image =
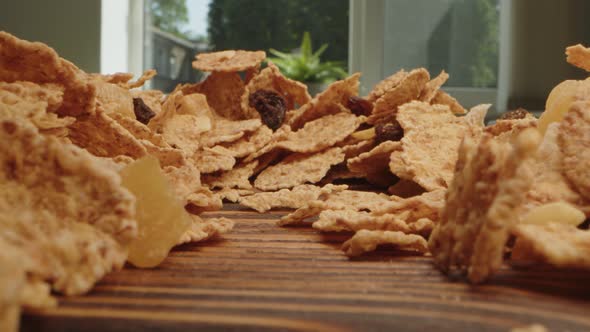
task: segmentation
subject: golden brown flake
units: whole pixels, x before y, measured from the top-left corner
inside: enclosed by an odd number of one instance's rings
[[[427,190],[434,190],[448,187],[453,177],[453,172],[457,156],[457,150],[463,136],[477,137],[483,129],[479,126],[472,126],[469,122],[469,117],[456,117],[446,106],[438,105],[431,105],[421,102],[411,102],[400,107],[397,117],[400,124],[404,130],[404,136],[402,140],[402,150],[398,159],[391,158],[390,168],[396,175],[407,180],[412,180]]]
[[[195,92],[201,93],[206,96],[208,105],[214,110],[216,114],[221,116],[227,119],[234,120],[246,119],[243,113],[240,105],[241,97],[244,93],[244,83],[241,79],[238,73],[232,72],[213,72],[202,82],[198,84]]]
[[[590,168],[590,149],[587,148],[590,144],[590,101],[584,102],[576,102],[571,105],[570,109],[562,121],[560,125],[558,137],[558,144],[563,154],[563,160],[564,174],[574,188],[583,196],[587,199],[590,199],[590,174],[588,171]]]
[[[236,163],[236,161],[231,151],[221,146],[216,146],[212,148],[205,148],[202,150],[198,151],[191,157],[192,161],[200,172],[204,174],[220,171],[228,171],[232,169]]]
[[[301,106],[307,104],[311,98],[305,85],[299,82],[287,78],[283,76],[275,65],[269,62],[268,66],[255,76],[249,81],[241,98],[241,108],[246,118],[258,118],[259,116],[257,111],[249,105],[249,96],[259,90],[269,90],[277,93],[282,96],[286,103],[286,107],[287,111],[292,110],[297,106]]]
[[[267,191],[293,187],[305,183],[315,183],[320,181],[326,174],[332,165],[336,165],[344,160],[344,154],[341,148],[335,147],[313,154],[292,154],[287,157],[277,164],[269,167],[260,173],[254,183],[256,188]]]
[[[210,72],[235,72],[242,71],[256,67],[267,57],[264,51],[225,50],[225,51],[206,53],[201,53],[196,56],[196,60],[192,62],[193,68],[203,71]]]
[[[258,151],[270,142],[273,136],[272,130],[266,126],[260,126],[257,130],[249,133],[245,135],[241,138],[233,142],[229,143],[223,143],[222,146],[229,150],[234,158],[242,158],[247,156]]]
[[[577,44],[577,45],[566,47],[567,62],[590,73],[590,49],[585,47],[581,44]]]
[[[465,114],[467,111],[456,99],[440,89],[435,95],[430,102],[432,104],[439,104],[448,106],[453,113],[458,115]]]
[[[240,198],[239,201],[240,205],[248,207],[262,213],[275,208],[289,208],[296,209],[305,205],[308,201],[315,200],[322,194],[327,194],[338,191],[345,190],[348,186],[337,186],[330,184],[323,187],[305,184],[296,186],[291,189],[284,189],[274,192],[262,192]]]
[[[26,81],[42,84],[49,83],[55,83],[64,87],[63,103],[56,112],[61,116],[68,116],[89,115],[94,113],[96,101],[96,91],[94,86],[88,79],[86,74],[70,62],[59,57],[53,49],[42,43],[21,40],[5,32],[0,31],[0,80],[5,82]]]
[[[449,76],[443,69],[438,76],[426,83],[424,88],[420,94],[418,100],[429,103],[435,96],[439,90],[442,85],[448,80]]]
[[[115,120],[98,108],[93,115],[79,116],[76,122],[69,126],[69,133],[68,138],[75,144],[84,148],[96,156],[105,157],[113,157],[121,155],[125,155],[135,159],[143,156],[147,154],[146,148],[128,131]]]
[[[388,91],[393,89],[399,85],[402,81],[402,80],[406,78],[409,73],[402,69],[399,71],[388,77],[376,84],[372,91],[371,91],[367,97],[368,101],[373,103],[381,97]]]
[[[328,115],[306,123],[302,128],[296,131],[287,131],[285,135],[280,137],[273,148],[280,148],[294,152],[305,153],[317,152],[333,146],[342,141],[356,130],[357,127],[364,121],[364,117],[358,117],[350,113],[337,113],[339,114]]]
[[[43,137],[30,125],[18,119],[1,119],[0,124],[0,177],[1,186],[0,195],[0,223],[3,229],[13,232],[3,232],[0,237],[23,254],[23,266],[27,274],[40,280],[50,280],[53,289],[68,295],[86,293],[97,280],[113,269],[122,267],[127,255],[126,248],[136,233],[134,198],[121,184],[120,176],[114,171],[104,166],[103,162],[81,149],[70,144],[65,144],[52,137]],[[24,257],[30,257],[32,264],[27,264]]]
[[[206,175],[203,179],[203,182],[207,184],[211,188],[228,188],[251,189],[252,185],[250,184],[249,179],[253,174],[258,162],[257,160],[247,163],[243,163],[233,168],[232,170],[216,174],[215,173]]]
[[[590,269],[590,231],[586,230],[581,230],[572,225],[567,225],[555,223],[543,224],[545,225],[523,224],[519,224],[514,227],[512,232],[517,238],[512,254],[512,259],[516,261],[523,261],[547,263],[562,268]]]
[[[352,96],[358,96],[358,90],[360,73],[356,73],[345,79],[333,83],[324,91],[315,96],[312,100],[295,111],[290,113],[290,116],[287,122],[292,129],[296,130],[302,127],[305,123],[326,115],[338,113],[342,111],[343,107],[342,105],[346,105],[348,100]]]
[[[428,243],[422,236],[411,234],[406,234],[402,232],[392,231],[380,231],[360,230],[350,239],[342,245],[342,249],[347,255],[352,257],[361,255],[367,252],[373,251],[380,245],[386,245],[384,244],[394,245],[398,250],[407,251],[412,251],[420,253],[428,253]]]
[[[482,282],[501,266],[504,247],[508,238],[509,228],[518,222],[519,210],[524,200],[525,194],[533,180],[532,175],[524,164],[533,159],[540,139],[538,132],[534,129],[528,129],[520,134],[513,146],[494,140],[493,136],[485,134],[478,143],[468,136],[465,137],[459,151],[459,156],[456,166],[455,177],[447,193],[446,204],[441,214],[441,219],[434,229],[428,242],[436,264],[445,274],[454,268],[468,273],[469,280],[474,283]]]
[[[411,71],[397,86],[385,92],[380,98],[376,100],[371,116],[366,120],[370,124],[388,123],[396,120],[396,115],[400,106],[418,98],[430,78],[428,71],[423,68],[419,68]]]
[[[182,244],[192,242],[199,242],[227,233],[233,229],[235,223],[231,220],[226,218],[216,218],[204,219],[196,215],[191,214],[192,223],[188,230],[182,235],[177,244]]]

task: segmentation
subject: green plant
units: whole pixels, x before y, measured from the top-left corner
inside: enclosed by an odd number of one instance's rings
[[[327,48],[329,44],[323,44],[317,51],[313,52],[311,38],[309,32],[304,32],[300,48],[298,53],[286,53],[270,48],[270,53],[277,56],[268,60],[277,65],[283,74],[288,77],[295,80],[305,82],[329,82],[347,77],[347,73],[343,68],[342,62],[331,61],[321,62],[320,58]]]

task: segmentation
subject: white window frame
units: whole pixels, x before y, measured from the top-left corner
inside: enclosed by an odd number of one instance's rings
[[[350,7],[349,26],[349,72],[362,72],[361,85],[361,94],[366,94],[378,82],[392,73],[384,73],[383,47],[385,19],[385,0],[349,0]],[[483,103],[493,103],[495,111],[490,114],[492,117],[506,110],[508,90],[509,69],[511,8],[510,0],[500,0],[499,45],[498,88],[447,87],[443,89],[455,97],[466,107],[471,107]]]
[[[144,66],[144,44],[145,40],[144,35],[144,0],[101,0],[101,48],[100,72],[104,74],[111,74],[117,72],[128,72],[133,73],[136,77],[142,74]]]

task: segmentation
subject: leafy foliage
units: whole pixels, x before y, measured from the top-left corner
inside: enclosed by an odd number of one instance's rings
[[[320,56],[327,50],[329,44],[323,44],[317,51],[313,52],[311,38],[309,32],[304,32],[302,42],[298,52],[294,53],[284,53],[274,49],[270,49],[270,53],[276,56],[275,58],[269,58],[269,60],[276,64],[284,75],[292,79],[305,82],[326,82],[344,78],[347,73],[342,68],[342,63],[333,61],[321,62]]]
[[[340,0],[212,0],[209,6],[208,23],[208,33],[211,46],[213,50],[233,49],[258,50],[266,50],[272,48],[282,50],[292,50],[300,46],[302,32],[309,31],[318,44],[329,43],[330,47],[321,55],[321,60],[332,61],[341,61],[346,65],[348,57],[348,1]]]
[[[182,30],[182,27],[189,23],[188,10],[186,4],[186,0],[151,0],[149,3],[152,16],[152,24],[156,27],[164,31],[185,39],[190,39],[190,34],[186,30]]]

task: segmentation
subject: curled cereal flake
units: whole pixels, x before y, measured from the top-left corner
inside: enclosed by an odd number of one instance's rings
[[[401,142],[397,141],[385,141],[378,145],[370,151],[361,154],[356,157],[349,159],[347,163],[348,167],[351,171],[367,175],[370,174],[377,174],[385,172],[391,174],[388,167],[390,160],[390,156],[392,152],[401,149]]]
[[[43,85],[27,82],[22,82],[8,83],[0,82],[0,115],[4,118],[20,117],[26,119],[38,128],[41,133],[59,136],[65,136],[68,131],[67,127],[75,122],[75,118],[69,117],[59,117],[54,113],[48,113],[54,111],[61,105],[63,92],[58,86],[50,84]]]
[[[344,154],[341,149],[336,147],[314,154],[293,154],[287,157],[277,164],[269,167],[260,173],[254,183],[256,188],[267,191],[293,187],[305,183],[315,183],[320,181],[326,174],[332,165],[336,165],[344,160]]]
[[[125,155],[134,158],[138,158],[147,154],[146,148],[128,131],[115,120],[105,113],[100,108],[92,115],[78,117],[76,122],[69,126],[69,133],[68,138],[75,144],[86,149],[94,155],[102,157],[114,157],[120,155]]]
[[[419,99],[421,101],[427,102],[427,103],[431,101],[439,90],[442,85],[448,80],[449,76],[443,69],[438,76],[426,83],[424,88],[420,94]]]
[[[575,45],[566,48],[567,62],[579,68],[583,69],[588,72],[590,72],[590,49],[585,47],[580,44]]]
[[[203,174],[211,173],[219,171],[227,171],[231,170],[234,166],[236,162],[235,158],[232,156],[232,152],[229,150],[220,146],[216,146],[212,148],[205,148],[202,150],[198,151],[191,157],[192,161],[199,170]]]
[[[232,170],[224,172],[220,174],[209,174],[204,177],[203,182],[207,184],[211,188],[228,188],[251,189],[252,185],[250,184],[249,179],[253,174],[258,162],[257,160],[245,164],[241,164],[233,168]]]
[[[183,202],[183,206],[188,203],[188,197],[193,193],[199,191],[201,187],[200,174],[199,170],[193,165],[189,164],[186,164],[181,167],[177,167],[169,166],[163,167],[164,174],[174,190],[178,198]]]
[[[469,280],[474,283],[482,282],[501,266],[504,247],[508,238],[509,228],[517,222],[520,208],[533,180],[531,172],[523,165],[534,158],[540,138],[536,129],[529,129],[520,134],[513,146],[494,140],[491,135],[485,134],[478,143],[467,135],[460,147],[454,179],[447,193],[446,204],[441,213],[441,219],[431,234],[429,244],[436,265],[444,272],[448,272],[452,269],[458,269],[468,273]]]
[[[286,110],[293,110],[297,105],[301,106],[309,102],[311,98],[305,85],[299,82],[291,80],[283,76],[275,65],[269,62],[268,67],[264,69],[250,80],[246,86],[244,93],[241,98],[241,108],[247,118],[258,117],[258,112],[249,105],[249,101],[250,95],[260,90],[267,90],[274,91],[283,97],[286,103]]]
[[[144,71],[140,77],[134,82],[126,82],[126,83],[125,87],[129,89],[138,88],[143,86],[146,82],[150,80],[157,75],[157,74],[156,70],[152,69],[147,69],[149,70]]]
[[[481,134],[482,127],[470,125],[467,117],[460,118],[453,115],[448,107],[440,105],[431,105],[421,102],[411,102],[400,107],[397,117],[400,124],[404,130],[404,136],[402,140],[402,151],[399,155],[400,160],[391,160],[390,167],[395,174],[401,178],[414,181],[427,190],[435,190],[447,187],[453,177],[453,171],[457,157],[457,150],[463,136],[475,137]],[[403,171],[398,174],[397,169]]]
[[[439,104],[448,106],[454,114],[463,114],[467,113],[466,109],[462,106],[460,104],[457,100],[445,92],[440,89],[435,95],[430,102],[432,104]]]
[[[365,117],[358,117],[350,113],[337,113],[339,114],[328,115],[306,123],[302,128],[296,131],[291,131],[287,133],[275,144],[275,148],[280,148],[294,152],[307,153],[320,151],[333,146],[337,143],[342,141],[356,130],[356,129],[363,121]]]
[[[163,136],[155,133],[151,131],[149,127],[138,121],[134,119],[116,113],[114,114],[108,115],[115,120],[135,137],[139,140],[146,140],[157,146],[162,147],[171,147],[166,142]]]
[[[345,209],[343,210],[326,210],[321,212],[318,219],[312,225],[315,229],[326,232],[354,231],[367,230],[378,230],[399,231],[408,234],[417,234],[426,236],[430,233],[434,226],[434,222],[428,218],[423,218],[411,223],[405,221],[392,214],[388,214],[377,216],[368,212]]]
[[[0,81],[10,82],[21,81],[27,81],[41,84],[46,83],[55,83],[64,87],[63,103],[56,112],[61,116],[75,116],[94,113],[96,101],[96,93],[94,85],[87,79],[87,75],[70,62],[59,57],[53,49],[42,43],[21,40],[5,32],[0,31]]]
[[[429,73],[424,68],[420,68],[411,71],[397,86],[385,92],[380,98],[376,100],[371,116],[366,121],[371,124],[387,123],[396,120],[396,116],[398,109],[398,107],[413,100],[417,99],[426,84],[430,78]]]
[[[205,101],[205,97],[199,94],[183,95],[180,91],[169,95],[163,105],[163,110],[149,121],[148,126],[151,130],[162,135],[164,139],[170,146],[182,149],[189,155],[193,154],[200,146],[201,134],[211,130],[212,126],[211,121],[212,115]]]
[[[231,220],[226,218],[216,218],[204,219],[196,215],[190,215],[192,223],[187,231],[182,235],[177,244],[180,244],[203,241],[222,234],[227,233],[233,229],[235,223]]]
[[[558,144],[563,154],[563,167],[565,176],[576,190],[587,199],[590,199],[590,174],[588,171],[590,167],[590,151],[588,147],[590,144],[590,101],[573,103],[561,123],[559,129],[558,140]]]
[[[69,295],[85,293],[108,272],[123,266],[127,256],[126,248],[136,235],[135,199],[121,184],[121,180],[117,172],[109,168],[100,160],[72,144],[65,144],[52,137],[42,137],[32,125],[20,119],[1,119],[0,124],[0,181],[0,225],[4,231],[0,234],[0,238],[21,253],[23,267],[28,275],[37,280],[49,280],[54,290]]]
[[[270,142],[273,136],[272,130],[266,126],[261,126],[255,131],[248,134],[244,136],[238,140],[230,143],[224,143],[222,144],[226,149],[230,151],[233,157],[238,158],[242,158],[247,156],[258,151]]]
[[[423,218],[427,218],[434,221],[439,221],[439,214],[444,205],[444,200],[445,190],[437,190],[430,192],[426,192],[418,196],[415,196],[403,199],[395,196],[391,198],[388,202],[384,202],[371,210],[374,215],[394,215],[398,218],[406,222],[411,223]]]
[[[221,143],[229,143],[237,141],[247,133],[255,131],[263,125],[259,119],[253,119],[236,121],[232,121],[225,119],[216,119],[213,129],[201,138],[201,145],[207,147],[211,147]]]
[[[338,113],[342,111],[342,105],[346,105],[348,100],[352,96],[358,96],[358,90],[360,73],[357,73],[343,80],[334,82],[324,91],[315,96],[312,100],[295,111],[290,113],[290,116],[287,122],[292,129],[296,130],[302,127],[305,123],[326,115]]]
[[[141,144],[146,148],[147,153],[155,157],[159,160],[161,167],[167,166],[180,167],[184,166],[187,162],[185,155],[182,150],[176,149],[169,147],[163,147],[155,145],[149,141],[145,140],[140,140]]]
[[[222,200],[226,200],[237,204],[241,197],[246,197],[252,195],[256,193],[256,191],[248,189],[221,188],[223,189],[221,189],[216,191],[213,193]]]
[[[196,60],[192,64],[193,68],[203,71],[210,72],[239,72],[259,66],[262,61],[267,57],[264,51],[225,50],[225,51],[206,53],[201,53],[196,56]]]
[[[291,224],[295,224],[317,215],[322,211],[327,210],[356,210],[354,211],[366,210],[371,211],[377,208],[377,207],[390,201],[387,195],[368,192],[349,190],[342,190],[329,193],[320,193],[317,200],[310,201],[292,213],[281,218],[279,225],[283,226]]]
[[[413,251],[421,253],[428,253],[428,243],[422,236],[411,234],[406,234],[402,232],[392,231],[380,231],[360,230],[350,239],[342,245],[342,250],[345,252],[347,256],[359,256],[364,253],[376,250],[377,246],[387,244],[394,245],[397,249],[405,251]]]
[[[399,85],[402,81],[402,80],[406,78],[409,73],[402,69],[378,83],[368,95],[367,100],[373,103],[376,101],[388,91],[393,89]]]
[[[63,103],[63,98],[64,90],[63,86],[55,84],[38,84],[30,82],[18,81],[12,83],[0,82],[0,91],[2,92],[1,101],[3,104],[8,105],[13,104],[20,101],[24,101],[30,103],[42,102],[46,103],[46,108],[47,112],[56,112]]]
[[[560,123],[553,123],[548,126],[537,153],[537,158],[530,168],[534,173],[535,180],[527,193],[523,209],[524,213],[538,206],[553,202],[567,202],[575,206],[583,211],[588,215],[590,214],[590,203],[572,188],[565,176],[564,171],[564,160],[563,153],[558,144],[558,137],[560,130]]]
[[[95,85],[97,102],[107,114],[117,113],[130,118],[135,119],[133,100],[133,98],[129,90],[116,84],[109,83],[103,80],[99,77],[96,77],[90,81]]]
[[[188,203],[185,208],[192,214],[199,214],[206,211],[213,211],[221,209],[223,205],[221,197],[212,192],[211,190],[206,187],[202,186],[190,194],[187,198]]]
[[[242,110],[240,105],[241,97],[244,92],[244,83],[236,72],[213,72],[204,81],[197,85],[198,89],[196,91],[206,96],[208,105],[214,110],[216,114],[228,119],[233,120],[245,119],[246,117],[242,114]]]
[[[545,225],[525,224],[521,224],[514,226],[512,232],[517,238],[511,259],[515,261],[527,261],[547,263],[562,268],[590,269],[590,231],[586,230],[581,230],[572,225],[567,225],[555,223],[543,224]]]
[[[291,189],[284,189],[274,192],[262,192],[240,198],[239,201],[240,205],[248,207],[262,213],[275,208],[291,208],[296,209],[301,207],[307,203],[308,201],[315,200],[322,194],[328,194],[332,192],[344,190],[348,186],[337,186],[329,184],[323,187],[319,187],[314,185],[298,185]]]

